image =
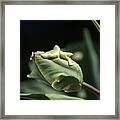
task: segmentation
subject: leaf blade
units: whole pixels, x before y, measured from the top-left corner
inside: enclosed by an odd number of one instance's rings
[[[52,100],[84,100],[81,98],[68,96],[66,95],[62,95],[58,94],[60,95],[54,94],[46,94],[47,97]]]

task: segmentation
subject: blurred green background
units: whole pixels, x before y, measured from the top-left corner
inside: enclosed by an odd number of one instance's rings
[[[42,99],[46,100],[53,99],[74,99],[81,98],[89,100],[95,100],[100,99],[100,97],[94,94],[89,90],[83,87],[80,92],[67,93],[59,92],[51,88],[45,81],[34,80],[28,80],[27,76],[30,72],[29,67],[29,62],[31,53],[37,51],[48,51],[52,49],[53,49],[54,45],[59,45],[62,50],[65,51],[69,51],[73,53],[72,59],[78,63],[81,67],[83,72],[84,81],[97,88],[98,89],[100,89],[100,33],[97,29],[96,27],[91,20],[21,20],[20,23],[20,70],[21,90],[20,92],[22,93],[20,99],[30,99],[28,100],[35,99],[39,100]],[[50,93],[54,94],[56,95],[51,96]],[[99,20],[96,21],[100,24]]]

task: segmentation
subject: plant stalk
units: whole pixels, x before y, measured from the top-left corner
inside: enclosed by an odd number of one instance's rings
[[[88,88],[95,92],[95,93],[100,94],[100,91],[96,88],[91,85],[87,84],[89,83],[84,82],[81,84]]]
[[[100,32],[100,26],[96,20],[92,20],[93,23],[99,32]]]

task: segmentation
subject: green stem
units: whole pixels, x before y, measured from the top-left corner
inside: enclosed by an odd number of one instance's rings
[[[96,88],[92,86],[85,82],[84,82],[81,84],[88,88],[95,92],[95,93],[100,94],[100,91]]]
[[[96,20],[92,20],[93,23],[99,32],[100,32],[100,26]]]

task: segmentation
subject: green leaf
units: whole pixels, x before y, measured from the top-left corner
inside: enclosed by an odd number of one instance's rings
[[[44,76],[45,80],[49,82],[53,88],[57,89],[58,91],[57,87],[59,83],[60,88],[59,86],[59,90],[65,90],[66,92],[71,91],[72,93],[72,87],[73,87],[75,92],[75,89],[78,90],[78,85],[80,89],[80,83],[81,85],[83,81],[83,77],[81,69],[78,64],[71,59],[71,60],[73,64],[74,65],[70,66],[68,65],[68,61],[63,59],[57,58],[56,58],[52,60],[40,58],[36,58],[35,61],[35,63],[37,66],[42,75]],[[59,81],[63,81],[62,80],[64,81],[65,79],[66,86],[63,85],[63,84],[64,83]],[[55,87],[55,82],[57,82],[57,84]],[[74,80],[76,81],[77,79],[77,82],[73,82]],[[68,75],[70,79],[68,80]],[[67,79],[64,78],[66,78],[67,76]],[[62,86],[64,86],[63,88]],[[68,85],[69,87],[67,87]],[[71,87],[69,86],[73,86]]]
[[[20,93],[21,96],[27,96],[31,95],[31,93]]]
[[[28,96],[26,93],[21,93],[20,96],[20,100],[49,100],[49,98],[42,94],[30,94],[30,92]],[[25,94],[26,94],[26,95],[25,96]]]
[[[35,63],[33,59],[32,61],[29,62],[29,66],[31,73],[28,75],[26,76],[29,78],[40,79],[44,79],[43,75],[41,73]]]
[[[44,81],[39,79],[40,80],[33,79],[35,80],[28,80],[21,83],[21,88],[20,99],[23,100],[47,100],[49,99],[54,100],[59,100],[57,99],[62,100],[72,99],[70,100],[74,99],[72,100],[77,99],[82,99],[80,98],[75,97],[71,97],[67,95],[66,94],[66,93],[58,91],[52,88],[48,83]]]
[[[27,94],[25,95],[30,94],[46,94],[50,93],[59,94],[65,94],[62,92],[60,92],[52,88],[50,84],[47,82],[41,79],[31,79],[21,82],[21,93],[23,94]]]
[[[52,87],[55,88],[55,89],[61,91],[59,90],[64,90],[66,92],[75,92],[80,90],[80,87],[78,79],[74,78],[76,77],[68,76],[60,76],[59,80],[55,80],[52,84]]]
[[[57,95],[59,94],[46,94],[47,97],[52,100],[84,100],[81,98],[68,96],[66,95],[60,95],[62,94]]]
[[[58,45],[54,45],[56,46],[52,50],[45,52],[41,53],[41,51],[33,52],[32,57],[32,61],[30,65],[31,72],[28,76],[29,78],[33,78],[34,79],[39,78],[44,80],[48,82],[51,86],[57,90],[69,92],[78,91],[80,88],[82,84],[83,80],[83,76],[82,71],[79,65],[69,57],[73,55],[73,54],[69,52],[65,52],[61,51]],[[69,77],[69,81],[68,79]]]

